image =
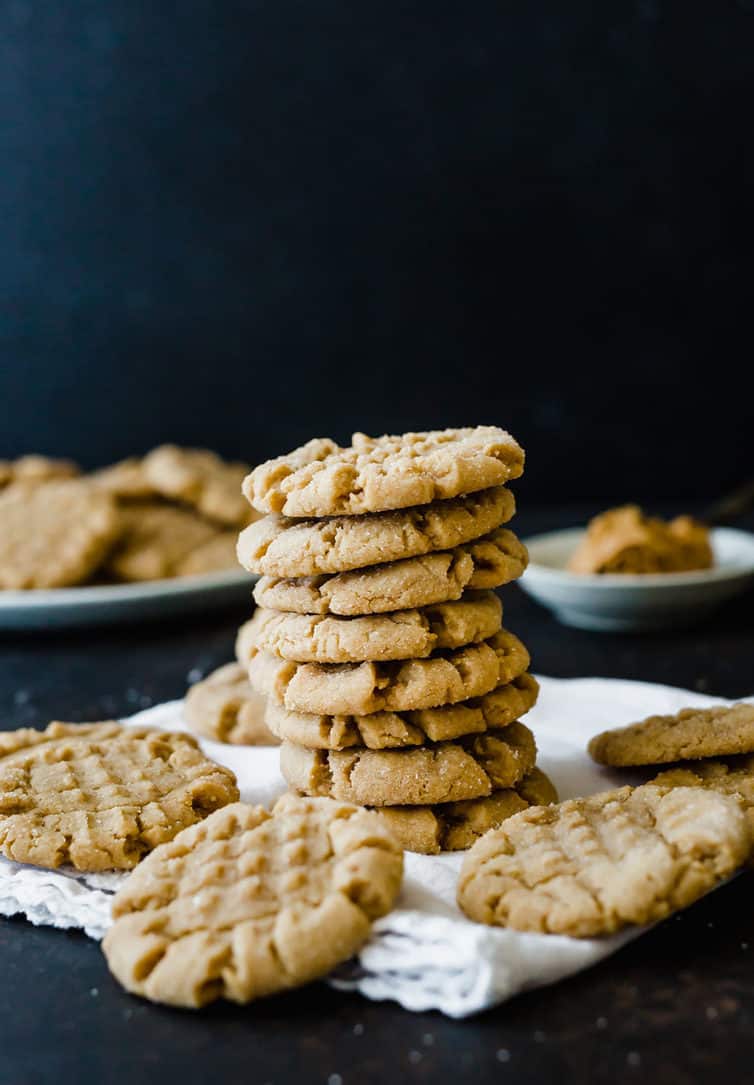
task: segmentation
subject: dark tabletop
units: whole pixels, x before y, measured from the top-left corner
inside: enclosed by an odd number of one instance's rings
[[[689,1083],[751,1080],[751,1055],[754,1048],[754,931],[751,876],[747,873],[594,968],[560,984],[527,994],[470,1020],[454,1022],[436,1013],[411,1014],[392,1003],[377,1004],[318,985],[243,1008],[217,1004],[198,1014],[159,1008],[126,995],[110,978],[98,945],[82,934],[32,927],[22,919],[0,920],[0,1085],[49,1085],[64,1081],[108,1083],[229,1082],[340,1085],[433,1081],[543,1083]],[[237,610],[191,620],[72,633],[4,637],[0,642],[0,726],[44,725],[51,718],[82,720],[125,714],[184,693],[188,681],[231,658],[234,633],[245,612]],[[609,636],[566,630],[513,586],[504,592],[506,623],[528,643],[537,672],[560,677],[595,675],[658,681],[733,698],[754,693],[754,627],[751,594],[731,604],[700,628],[648,636]],[[516,525],[521,533],[580,522],[581,509],[521,513]]]

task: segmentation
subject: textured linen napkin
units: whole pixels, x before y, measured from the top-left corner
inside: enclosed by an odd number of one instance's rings
[[[435,1009],[459,1019],[501,1002],[521,991],[548,984],[595,964],[643,932],[637,927],[608,938],[585,940],[523,933],[483,926],[467,920],[455,905],[455,885],[463,853],[430,857],[406,853],[405,880],[396,909],[374,925],[372,938],[357,957],[339,968],[328,980],[341,989],[356,990],[372,1000],[393,999],[412,1012]],[[642,774],[616,773],[593,764],[584,750],[588,739],[597,732],[657,713],[673,713],[686,706],[705,707],[725,702],[687,691],[645,683],[587,678],[566,680],[541,678],[540,700],[525,719],[536,735],[539,752],[538,764],[552,777],[562,798],[589,794],[618,784],[642,782]],[[47,871],[0,858],[0,915],[24,914],[33,924],[82,929],[92,938],[101,938],[110,922],[110,900],[126,874],[82,875],[69,870]],[[237,775],[242,800],[269,805],[286,789],[278,768],[277,748],[235,747],[202,740],[206,755],[232,769]],[[153,707],[123,722],[129,725],[185,730],[180,700]]]

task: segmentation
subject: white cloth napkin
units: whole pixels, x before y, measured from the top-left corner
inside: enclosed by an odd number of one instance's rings
[[[405,881],[395,910],[374,925],[373,936],[358,956],[337,970],[328,981],[342,989],[357,990],[372,1000],[393,999],[413,1012],[435,1009],[459,1019],[503,1001],[522,991],[551,983],[596,963],[642,933],[637,927],[610,938],[587,940],[529,934],[481,926],[466,919],[455,905],[455,884],[463,854],[430,857],[406,853]],[[540,766],[554,779],[562,798],[592,793],[620,783],[641,781],[642,775],[618,774],[594,765],[585,753],[585,744],[594,733],[657,713],[673,713],[688,705],[704,707],[723,702],[718,699],[664,686],[618,680],[541,678],[541,693],[537,705],[525,718],[536,734]],[[68,870],[48,871],[0,859],[0,915],[24,914],[33,924],[82,929],[92,938],[101,938],[110,922],[110,898],[126,874],[82,875]],[[202,741],[206,754],[235,771],[243,800],[268,805],[286,788],[279,771],[277,748],[244,748]],[[185,729],[180,700],[153,707],[130,718],[126,724],[171,729]]]

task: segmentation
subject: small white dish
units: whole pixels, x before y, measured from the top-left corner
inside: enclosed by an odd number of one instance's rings
[[[580,528],[552,532],[525,539],[531,561],[519,583],[528,594],[553,611],[558,619],[566,625],[589,630],[618,632],[648,630],[689,624],[702,618],[720,604],[754,585],[754,534],[731,528],[712,529],[711,537],[716,565],[711,569],[683,573],[586,575],[569,572],[565,566],[585,532]]]
[[[26,591],[0,590],[0,630],[11,631],[73,628],[151,619],[210,609],[246,600],[251,604],[251,593],[256,577],[239,569],[208,574],[127,584],[101,585]]]

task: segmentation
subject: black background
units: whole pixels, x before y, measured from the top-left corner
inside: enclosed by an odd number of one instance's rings
[[[0,456],[36,449],[97,463],[171,438],[258,460],[321,433],[344,439],[353,427],[375,432],[484,421],[507,425],[529,449],[526,499],[694,497],[712,495],[750,475],[754,459],[751,358],[754,0],[499,3],[397,3],[102,0],[4,0],[0,9],[0,408]]]

